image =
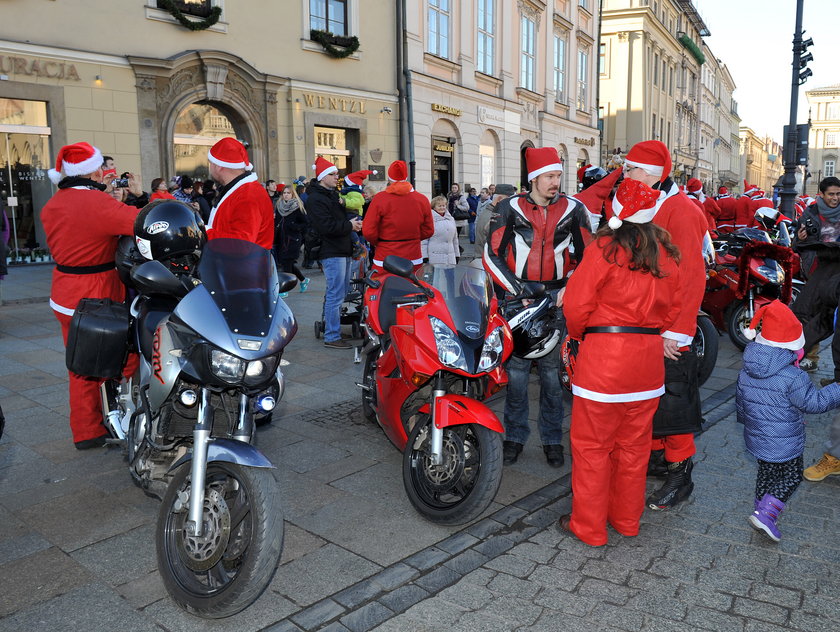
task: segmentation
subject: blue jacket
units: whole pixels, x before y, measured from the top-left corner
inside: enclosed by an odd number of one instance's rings
[[[744,424],[744,434],[747,450],[757,458],[765,461],[778,463],[790,460],[803,454],[805,438],[804,413],[822,413],[840,406],[840,384],[835,383],[821,389],[816,388],[806,373],[792,364],[796,358],[795,351],[754,342],[746,347],[743,357],[743,366],[738,377],[736,393],[737,421]]]

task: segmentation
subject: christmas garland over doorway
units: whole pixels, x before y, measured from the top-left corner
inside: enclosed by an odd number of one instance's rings
[[[202,20],[194,20],[187,18],[185,14],[178,8],[173,0],[158,0],[160,5],[165,9],[184,27],[192,31],[204,30],[216,24],[221,16],[222,11],[221,7],[216,6],[211,9],[208,17]]]

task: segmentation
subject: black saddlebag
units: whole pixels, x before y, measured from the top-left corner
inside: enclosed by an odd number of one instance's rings
[[[100,378],[120,378],[127,354],[130,319],[128,306],[108,299],[98,299],[86,298],[79,302],[72,319],[68,335],[66,350],[66,365],[68,370],[78,375]]]

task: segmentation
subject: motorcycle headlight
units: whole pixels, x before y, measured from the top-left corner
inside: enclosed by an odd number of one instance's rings
[[[430,317],[430,321],[435,338],[439,359],[444,365],[464,371],[468,370],[465,356],[460,342],[452,330],[442,321],[434,317]]]
[[[279,355],[264,358],[260,360],[254,360],[247,363],[244,381],[250,385],[257,385],[268,380],[273,377],[276,372],[277,366],[279,362]]]
[[[765,277],[769,282],[779,284],[784,283],[784,271],[780,265],[776,264],[777,265],[762,265],[757,268],[758,273]]]
[[[478,365],[479,372],[486,372],[496,367],[501,362],[503,348],[502,335],[502,327],[496,327],[485,340]]]
[[[213,373],[216,377],[229,382],[242,379],[246,368],[246,361],[218,349],[212,349],[210,366]]]

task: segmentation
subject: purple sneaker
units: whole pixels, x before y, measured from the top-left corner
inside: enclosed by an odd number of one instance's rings
[[[762,531],[775,542],[779,542],[781,538],[781,534],[776,523],[780,514],[785,509],[785,503],[769,494],[765,494],[757,503],[755,511],[747,519],[755,529]]]

